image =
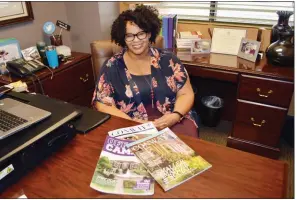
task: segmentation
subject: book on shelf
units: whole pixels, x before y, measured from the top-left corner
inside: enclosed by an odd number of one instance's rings
[[[137,157],[142,163],[155,180],[160,184],[162,188],[166,191],[181,184],[186,181],[210,168],[212,165],[205,160],[179,138],[168,128],[161,130],[157,135],[151,136],[140,140],[129,143],[127,146]]]
[[[202,33],[199,31],[182,31],[180,32],[179,32],[178,36],[179,38],[188,39],[201,39],[202,37]]]
[[[174,14],[173,17],[173,31],[172,44],[172,48],[175,48],[176,46],[177,31],[178,19],[178,18],[177,14]]]
[[[173,38],[173,30],[174,32],[173,23],[173,15],[169,15],[168,18],[168,48],[172,48],[173,42],[172,44]]]
[[[162,35],[164,39],[165,48],[174,48],[176,45],[176,40],[175,42],[176,34],[177,25],[178,21],[177,16],[176,14],[169,14],[171,15],[166,15],[162,16],[162,27],[161,29]]]
[[[154,180],[143,166],[142,164],[135,156],[126,146],[131,141],[127,140],[123,140],[109,136],[107,136],[102,150],[93,175],[90,185],[90,187],[101,192],[105,193],[133,195],[150,195],[154,194]]]
[[[169,23],[168,16],[163,16],[162,19],[162,34],[164,41],[165,48],[169,48],[169,36],[168,38],[169,34],[168,36]]]
[[[191,48],[192,43],[192,39],[183,39],[177,38],[176,41],[176,47],[179,48]]]
[[[119,139],[128,140],[137,140],[153,135],[158,133],[158,131],[151,121],[147,123],[142,124],[135,126],[122,128],[107,132],[109,136],[114,137]]]
[[[194,39],[192,38],[193,39],[183,38],[177,38],[176,41],[176,46],[178,49],[185,48],[191,48],[192,44],[192,41],[195,40],[202,40],[199,38]]]

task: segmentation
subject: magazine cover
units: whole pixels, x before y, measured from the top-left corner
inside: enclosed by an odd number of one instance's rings
[[[166,128],[159,132],[159,134],[152,136],[127,144],[127,147],[135,154],[148,170],[155,180],[160,184],[162,188],[166,191],[182,183],[204,171],[210,168],[212,164],[210,164],[200,156],[192,149],[182,141],[168,128]]]
[[[137,140],[153,135],[158,133],[158,131],[151,121],[150,123],[145,123],[140,125],[118,129],[111,131],[108,132],[109,136],[110,136],[125,140]]]
[[[126,146],[130,141],[126,140],[122,140],[108,136],[107,136],[93,176],[91,182],[90,187],[101,192],[108,193],[116,194],[143,195],[152,195],[154,192],[154,180],[140,162],[135,156]]]

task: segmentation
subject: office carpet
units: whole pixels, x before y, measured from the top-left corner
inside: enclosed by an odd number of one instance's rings
[[[232,123],[230,122],[225,121],[221,121],[218,126],[214,128],[206,127],[202,125],[201,124],[200,131],[200,138],[207,141],[216,143],[217,144],[226,146],[227,142],[227,138],[232,129]],[[294,148],[291,147],[285,140],[281,139],[280,147],[281,151],[281,155],[279,159],[280,160],[282,160],[288,164],[288,183],[287,198],[294,198]]]

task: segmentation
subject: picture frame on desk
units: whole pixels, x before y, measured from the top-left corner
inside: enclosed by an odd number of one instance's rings
[[[258,53],[260,48],[261,42],[255,41],[256,40],[251,40],[246,38],[242,38],[240,46],[238,51],[238,55],[237,56],[244,59],[254,62],[256,61]]]
[[[211,40],[207,39],[193,39],[191,43],[191,54],[209,54],[210,52],[211,44]]]
[[[0,39],[0,74],[4,74],[7,72],[6,67],[6,62],[21,58],[22,56],[20,46],[18,40],[17,40],[14,38],[8,38],[6,39]]]
[[[246,30],[240,29],[232,29],[218,28],[214,28],[213,31],[212,36],[211,53],[215,53],[233,55],[238,55],[238,49],[240,45],[242,38],[246,38]]]

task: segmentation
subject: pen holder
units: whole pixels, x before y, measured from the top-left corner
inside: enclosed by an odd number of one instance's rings
[[[51,45],[55,46],[59,46],[63,45],[62,36],[63,35],[53,35],[55,36],[50,36]]]
[[[51,46],[48,46],[46,49],[46,55],[49,66],[49,67],[54,68],[58,67],[59,66],[58,59],[57,51],[56,51],[55,47]]]

